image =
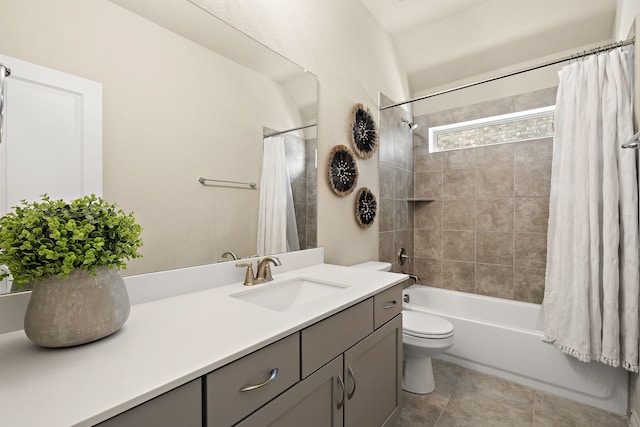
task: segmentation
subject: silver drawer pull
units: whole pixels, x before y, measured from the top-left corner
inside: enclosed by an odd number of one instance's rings
[[[278,368],[274,368],[271,372],[270,377],[264,382],[260,384],[250,385],[246,385],[242,387],[239,391],[241,392],[245,392],[254,390],[262,387],[266,385],[272,381],[276,378],[278,372]]]
[[[393,308],[397,306],[397,302],[394,300],[387,303],[383,306],[383,309],[388,309]]]
[[[343,381],[340,375],[338,375],[337,378],[337,382],[341,390],[342,394],[341,400],[339,402],[336,409],[340,410],[344,406],[345,398],[345,386]]]
[[[356,381],[354,375],[354,373],[350,365],[348,369],[348,374],[351,378],[353,383],[353,388],[349,394],[347,395],[347,399],[350,400],[352,399],[355,393],[356,389]]]

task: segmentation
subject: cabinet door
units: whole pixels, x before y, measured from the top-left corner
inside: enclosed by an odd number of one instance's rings
[[[166,427],[202,427],[202,386],[201,380],[197,379],[164,394],[99,424],[100,427],[136,427],[143,426]]]
[[[342,427],[344,404],[346,399],[342,377],[343,365],[343,356],[341,355],[247,418],[236,426],[239,427],[290,427],[294,426],[315,427]]]
[[[400,412],[402,404],[402,322],[400,314],[353,347],[345,353],[345,379],[347,398],[345,406],[345,427],[393,425]]]

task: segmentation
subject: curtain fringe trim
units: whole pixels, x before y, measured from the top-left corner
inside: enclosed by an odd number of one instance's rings
[[[555,338],[550,338],[545,336],[543,339],[544,342],[552,344],[563,353],[571,356],[582,362],[587,363],[591,362],[593,360],[615,368],[620,367],[620,360],[597,355],[592,355],[581,353],[574,349],[568,346],[564,346],[558,343]],[[623,361],[621,366],[626,370],[635,373],[639,373],[639,367],[637,362],[635,363]]]

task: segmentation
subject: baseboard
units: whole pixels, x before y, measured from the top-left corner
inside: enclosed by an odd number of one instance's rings
[[[629,424],[630,427],[640,427],[640,417],[637,412],[632,410],[630,415]]]

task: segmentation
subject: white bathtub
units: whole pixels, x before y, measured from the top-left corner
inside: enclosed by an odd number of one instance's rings
[[[586,364],[562,353],[552,345],[542,341],[542,309],[541,305],[483,296],[417,285],[405,289],[404,294],[409,296],[409,302],[404,304],[404,309],[428,312],[445,318],[453,324],[455,344],[437,358],[468,368],[496,376],[540,390],[558,395],[621,415],[626,415],[628,404],[628,373],[621,368],[615,369],[596,362]]]

